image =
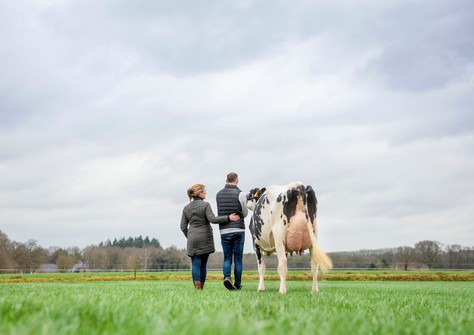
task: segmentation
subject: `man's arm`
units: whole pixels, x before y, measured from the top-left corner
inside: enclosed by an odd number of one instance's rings
[[[246,195],[242,192],[240,192],[239,195],[239,200],[241,204],[242,210],[242,214],[244,218],[246,217],[248,213],[247,202]]]

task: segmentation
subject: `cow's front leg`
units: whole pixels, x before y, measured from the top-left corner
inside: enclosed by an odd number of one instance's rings
[[[317,263],[316,259],[313,257],[312,248],[310,248],[311,262],[311,270],[313,277],[312,292],[318,292],[318,287],[317,278],[319,266]]]
[[[254,247],[256,254],[258,266],[259,278],[258,291],[261,292],[265,290],[264,280],[264,276],[266,271],[266,266],[262,259],[262,256],[260,248],[256,243]]]
[[[284,234],[274,234],[275,240],[275,247],[277,255],[278,261],[278,271],[280,279],[280,287],[279,292],[282,294],[286,294],[287,289],[286,288],[287,266],[287,259],[284,242]]]

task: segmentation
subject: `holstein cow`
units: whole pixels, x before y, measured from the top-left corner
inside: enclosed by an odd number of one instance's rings
[[[274,185],[261,189],[252,189],[247,196],[247,207],[253,211],[249,226],[253,241],[253,246],[256,253],[258,263],[259,279],[258,291],[265,291],[264,278],[266,267],[262,259],[262,252],[269,255],[276,251],[278,259],[278,271],[280,278],[280,293],[286,294],[287,254],[301,253],[309,248],[311,257],[311,269],[313,276],[312,292],[318,292],[317,280],[318,266],[324,271],[332,268],[332,263],[328,256],[318,247],[317,238],[317,224],[316,220],[317,204],[315,193],[311,186],[305,186],[298,182],[294,182],[280,187]]]

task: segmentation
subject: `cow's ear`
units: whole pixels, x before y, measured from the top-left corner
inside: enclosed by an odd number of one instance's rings
[[[256,189],[252,189],[253,198],[254,198],[258,199],[260,195],[260,189],[258,188],[254,188]]]
[[[246,194],[246,198],[248,201],[252,200],[254,192],[254,189],[252,189],[249,191],[250,192]]]

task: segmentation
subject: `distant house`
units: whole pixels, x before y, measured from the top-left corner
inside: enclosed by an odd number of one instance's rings
[[[46,264],[41,264],[39,268],[36,272],[39,273],[56,273],[58,272],[58,268],[57,268],[56,264],[52,263],[44,263]]]
[[[85,264],[81,262],[76,264],[72,267],[71,272],[79,273],[80,272],[89,272],[89,267]]]

